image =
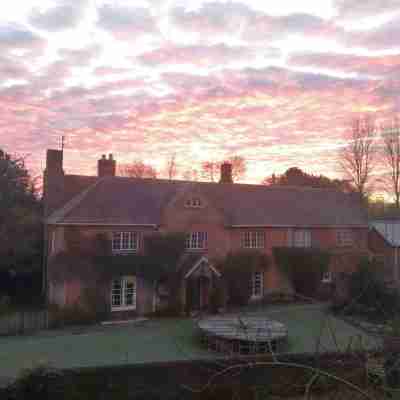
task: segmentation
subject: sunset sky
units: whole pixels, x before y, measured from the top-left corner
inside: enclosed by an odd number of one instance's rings
[[[97,160],[102,153],[113,152],[118,162],[142,159],[161,171],[168,158],[175,154],[181,171],[198,167],[203,160],[220,160],[236,154],[247,159],[247,182],[258,182],[271,173],[281,173],[291,166],[297,166],[311,173],[339,176],[336,155],[352,118],[369,111],[382,119],[400,110],[400,0],[248,0],[226,1],[181,0],[141,0],[113,1],[91,0],[12,0],[3,5],[0,20],[0,147],[11,153],[27,155],[27,162],[34,175],[42,172],[46,148],[58,148],[62,134],[66,136],[65,169],[68,173],[94,174]]]

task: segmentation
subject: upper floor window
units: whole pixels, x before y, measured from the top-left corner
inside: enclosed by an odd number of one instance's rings
[[[265,233],[262,231],[245,231],[247,232],[243,232],[243,234],[242,243],[244,248],[264,248],[265,246]]]
[[[197,197],[193,197],[186,200],[185,205],[186,207],[193,208],[198,208],[202,207],[202,203],[201,199]]]
[[[338,246],[351,246],[353,243],[353,232],[349,229],[341,229],[343,230],[338,230],[336,233],[336,241]]]
[[[293,245],[294,247],[305,248],[311,247],[311,234],[310,230],[306,229],[295,229],[293,233]]]
[[[187,235],[185,245],[186,249],[203,249],[207,248],[207,232],[192,232],[188,234]]]
[[[137,251],[139,247],[139,236],[138,232],[114,232],[112,240],[112,251]]]

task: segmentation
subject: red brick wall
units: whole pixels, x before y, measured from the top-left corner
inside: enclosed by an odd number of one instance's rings
[[[211,261],[223,258],[230,251],[236,251],[242,249],[242,235],[246,228],[226,228],[224,215],[216,208],[204,201],[205,208],[186,208],[184,204],[185,196],[167,205],[162,216],[162,223],[159,231],[172,232],[206,231],[208,235],[208,248],[204,251]],[[332,258],[331,270],[338,272],[342,271],[351,272],[355,270],[360,258],[353,256],[353,253],[367,251],[368,239],[368,229],[353,229],[354,241],[353,246],[343,248],[337,247],[336,238],[336,230],[331,228],[313,228],[311,232],[311,240],[313,245],[317,245],[322,248],[333,250],[336,255]],[[281,289],[290,290],[290,284],[273,262],[272,249],[276,247],[288,245],[288,228],[265,228],[265,247],[260,250],[271,256],[272,265],[266,272],[264,278],[264,288],[265,293]],[[142,238],[157,231],[153,228],[146,227],[138,228],[127,228],[103,226],[94,227],[65,227],[66,251],[78,245],[84,248],[99,233],[107,232],[111,240],[112,231],[134,230],[142,233]],[[151,311],[151,290],[143,289],[142,293],[144,297],[140,312]],[[77,289],[73,286],[68,289],[67,300],[76,298]],[[143,241],[139,250],[143,250]],[[249,228],[250,231],[258,230]],[[140,295],[138,290],[138,300]]]

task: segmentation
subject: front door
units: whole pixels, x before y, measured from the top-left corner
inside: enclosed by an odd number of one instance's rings
[[[199,293],[200,297],[199,300],[200,309],[206,309],[209,305],[209,300],[211,281],[209,277],[204,276],[200,276],[198,279],[199,283]]]

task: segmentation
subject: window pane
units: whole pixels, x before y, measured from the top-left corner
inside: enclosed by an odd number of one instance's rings
[[[258,297],[262,296],[263,290],[263,276],[262,272],[256,271],[258,272],[254,272],[252,278],[252,296],[257,297]]]
[[[190,248],[191,240],[191,234],[187,234],[186,237],[185,246],[188,250]]]
[[[258,232],[257,233],[257,248],[264,248],[265,242],[265,233],[261,231],[260,231]]]
[[[134,250],[138,249],[138,240],[139,242],[138,233],[136,232],[131,232],[130,239],[129,248]]]
[[[111,301],[112,306],[117,307],[122,305],[122,288],[121,281],[119,280],[113,280],[112,284]]]
[[[128,232],[123,232],[122,235],[122,249],[128,249],[129,247],[130,233]]]
[[[249,248],[250,246],[250,232],[244,232],[244,246],[245,248]]]
[[[121,233],[119,232],[115,232],[113,233],[112,244],[112,248],[115,250],[119,250],[121,247]]]

